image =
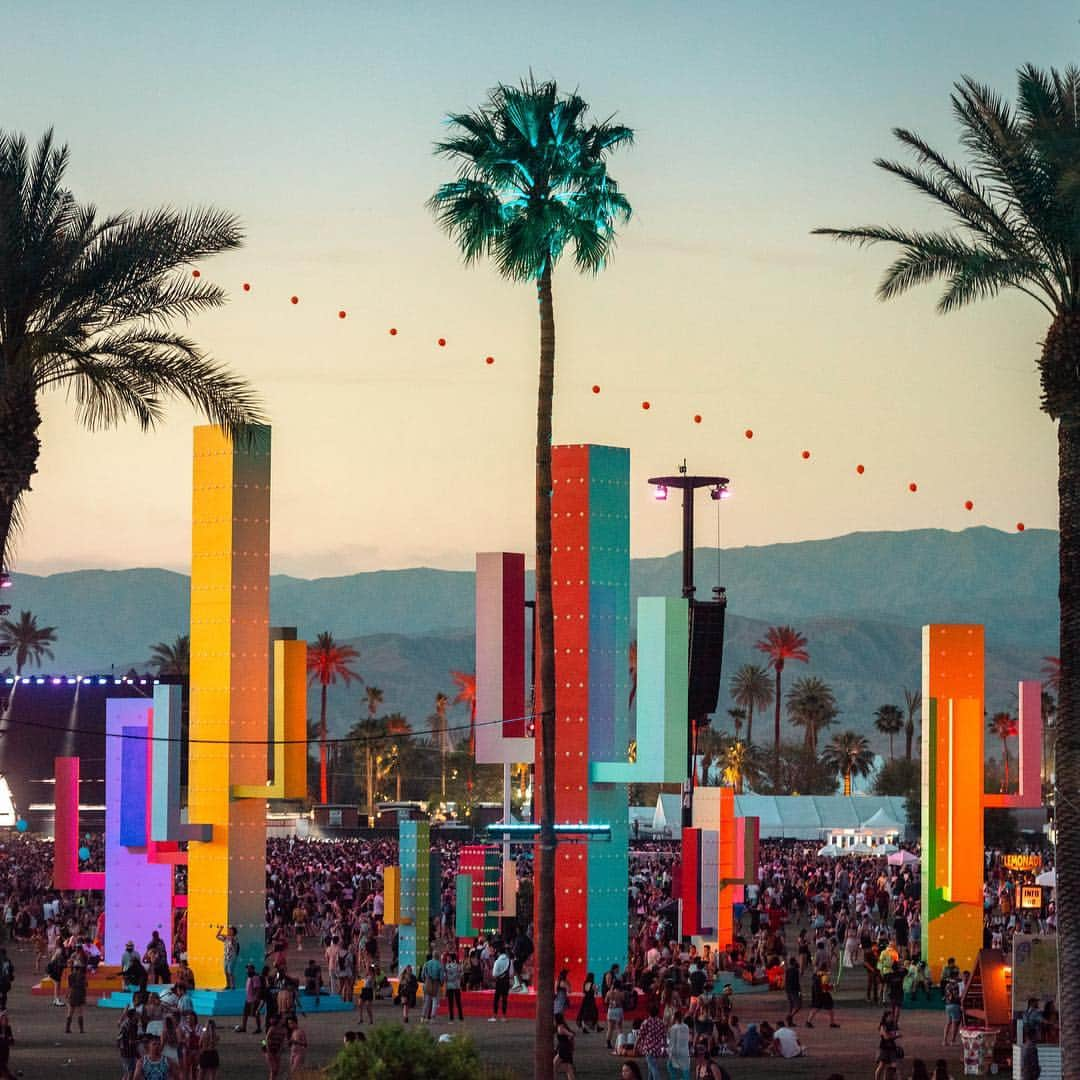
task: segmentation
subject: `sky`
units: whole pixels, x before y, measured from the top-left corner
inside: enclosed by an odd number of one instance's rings
[[[948,100],[953,81],[967,73],[1012,97],[1021,63],[1063,66],[1076,59],[1080,22],[1073,3],[955,3],[548,3],[538,7],[447,3],[100,3],[6,0],[3,20],[9,47],[0,74],[0,127],[36,138],[50,125],[71,150],[68,186],[104,211],[213,204],[241,215],[245,247],[197,268],[229,290],[230,302],[189,327],[198,342],[257,386],[273,425],[273,570],[307,578],[413,565],[470,568],[475,551],[531,548],[538,331],[534,290],[502,281],[490,264],[466,268],[423,204],[453,168],[431,154],[447,113],[476,107],[495,83],[548,76],[636,130],[636,143],[609,164],[636,210],[610,265],[599,278],[580,278],[568,263],[555,272],[557,339],[555,441],[629,446],[632,466],[632,554],[665,555],[680,543],[678,502],[655,503],[645,479],[678,466],[730,476],[733,499],[699,517],[698,542],[726,547],[821,538],[870,529],[1056,526],[1056,430],[1038,407],[1037,357],[1046,313],[1027,297],[1003,297],[942,318],[933,286],[884,305],[873,294],[889,253],[850,249],[809,233],[816,225],[942,224],[936,210],[871,163],[901,153],[890,129],[909,126],[951,155],[958,151]],[[83,432],[62,392],[43,398],[42,454],[15,567],[37,573],[85,567],[189,566],[192,412],[177,404],[158,431]]]

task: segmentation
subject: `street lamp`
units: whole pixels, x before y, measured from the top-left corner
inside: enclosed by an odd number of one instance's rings
[[[695,782],[697,730],[714,710],[718,699],[722,662],[724,626],[727,602],[725,588],[718,583],[712,588],[712,600],[696,600],[694,577],[694,495],[699,488],[709,488],[711,500],[718,501],[729,496],[727,476],[689,475],[685,458],[676,475],[650,478],[656,499],[664,501],[670,488],[682,490],[683,547],[682,552],[682,596],[689,601],[689,661],[687,775],[682,798],[682,825],[686,828],[693,827],[692,802]]]

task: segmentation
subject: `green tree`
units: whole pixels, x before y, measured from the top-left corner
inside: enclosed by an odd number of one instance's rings
[[[319,732],[320,802],[325,805],[328,800],[327,769],[327,727],[326,716],[328,687],[337,683],[340,677],[346,687],[353,681],[364,682],[350,665],[359,657],[357,650],[351,646],[337,643],[329,630],[317,634],[317,640],[308,645],[307,664],[310,684],[318,683],[321,687]]]
[[[172,676],[186,678],[190,673],[190,635],[177,636],[172,643],[159,642],[151,646],[150,666],[154,668],[158,676]]]
[[[172,319],[188,319],[225,303],[223,289],[189,273],[192,264],[240,246],[242,231],[235,217],[217,210],[122,213],[100,218],[93,206],[79,204],[63,183],[70,157],[66,146],[56,147],[50,129],[32,154],[24,137],[0,131],[0,567],[8,566],[13,525],[18,525],[21,500],[30,489],[41,451],[39,397],[49,391],[61,391],[74,403],[77,420],[90,429],[110,428],[132,418],[146,431],[163,419],[165,398],[181,398],[235,435],[262,419],[258,403],[246,383],[206,356],[193,341],[167,328]]]
[[[782,675],[786,662],[790,660],[808,663],[809,655],[806,650],[807,640],[803,635],[789,626],[769,627],[764,638],[755,643],[755,648],[767,654],[775,674],[774,757],[774,787],[779,789],[780,763],[780,724],[782,693]]]
[[[921,798],[921,769],[918,761],[899,758],[885,762],[875,776],[873,790],[875,795],[906,797],[910,795]]]
[[[806,745],[809,750],[816,753],[817,749],[818,734],[833,723],[839,712],[833,690],[827,683],[815,676],[806,676],[796,680],[788,692],[786,706],[790,723],[803,728]]]
[[[915,730],[915,716],[921,713],[922,699],[921,690],[910,690],[906,688],[903,691],[905,699],[906,718],[905,725],[905,757],[909,762],[912,758]]]
[[[850,797],[852,790],[852,779],[854,775],[864,777],[870,774],[873,764],[873,755],[866,737],[851,730],[834,735],[822,752],[821,759],[825,765],[843,777],[843,794]]]
[[[895,759],[894,748],[894,736],[904,729],[905,725],[904,714],[898,706],[890,704],[886,704],[879,707],[874,714],[874,721],[876,729],[881,733],[888,736],[889,742],[890,760]]]
[[[967,76],[957,83],[950,102],[970,164],[955,163],[910,130],[896,128],[894,135],[915,157],[915,165],[880,159],[875,164],[930,198],[950,219],[949,229],[918,230],[876,225],[816,230],[856,244],[884,243],[900,250],[877,290],[885,300],[922,283],[944,280],[938,310],[945,313],[1011,288],[1032,299],[1044,309],[1050,322],[1038,360],[1042,408],[1058,425],[1060,688],[1058,701],[1056,783],[1070,798],[1057,800],[1058,918],[1063,970],[1080,968],[1080,802],[1071,795],[1080,789],[1080,374],[1080,183],[1080,68],[1042,70],[1030,64],[1019,69],[1016,107],[1012,108],[993,89]],[[1080,1074],[1080,983],[1062,981],[1060,1007],[1063,1075]]]
[[[28,663],[40,668],[43,658],[54,659],[54,654],[50,646],[57,641],[56,626],[38,626],[36,617],[29,611],[22,611],[18,620],[0,619],[0,642],[9,652],[14,654],[17,675],[21,675],[23,669]]]
[[[998,712],[991,717],[988,723],[989,732],[1001,741],[1004,773],[1001,786],[1001,792],[1008,792],[1010,788],[1010,761],[1008,747],[1008,739],[1018,735],[1018,722],[1009,712]]]
[[[759,781],[754,784],[755,790],[764,794],[835,795],[838,785],[838,777],[836,771],[824,764],[818,754],[808,748],[803,740],[782,744],[780,782],[776,784],[770,779],[768,785]]]
[[[755,710],[763,710],[773,703],[775,692],[767,670],[759,665],[744,663],[732,677],[730,684],[730,694],[735,703],[747,711],[747,727],[746,740],[748,744],[752,744],[752,727]]]
[[[503,278],[535,284],[539,308],[540,342],[536,452],[536,612],[540,654],[538,698],[542,705],[539,734],[540,840],[537,849],[537,995],[534,1073],[540,1078],[552,1076],[549,1030],[554,979],[554,783],[556,671],[551,583],[552,406],[555,374],[555,324],[552,285],[554,269],[565,251],[571,250],[578,270],[596,275],[612,257],[617,225],[630,219],[631,205],[607,170],[607,158],[616,148],[633,143],[632,129],[608,121],[590,122],[587,103],[575,93],[560,94],[554,81],[538,82],[531,77],[519,86],[498,85],[476,111],[449,115],[449,136],[436,144],[436,152],[456,164],[459,176],[437,189],[429,203],[439,225],[453,238],[468,264],[490,255]]]
[[[366,1040],[347,1044],[323,1073],[327,1080],[446,1080],[510,1080],[511,1072],[486,1066],[468,1036],[458,1036],[445,1043],[438,1041],[423,1027],[410,1028],[393,1025],[380,1025],[367,1033]]]

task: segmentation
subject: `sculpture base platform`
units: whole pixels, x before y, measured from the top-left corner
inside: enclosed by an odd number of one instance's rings
[[[243,988],[215,990],[197,989],[189,994],[196,1014],[200,1017],[241,1017],[246,994]],[[299,1010],[303,1013],[316,1014],[327,1012],[351,1012],[356,1008],[355,1003],[345,1002],[338,996],[324,993],[317,1001],[314,996],[301,992],[298,997]],[[133,995],[130,990],[114,992],[100,998],[97,1003],[100,1008],[123,1009],[131,1004]]]

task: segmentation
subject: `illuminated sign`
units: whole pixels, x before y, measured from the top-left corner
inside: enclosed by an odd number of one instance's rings
[[[1001,857],[1002,865],[1006,870],[1024,872],[1034,872],[1042,867],[1042,857],[1038,854],[1006,854]]]
[[[1042,905],[1042,886],[1021,886],[1020,905],[1021,909],[1041,909]]]

